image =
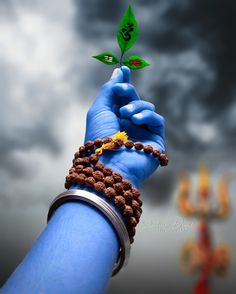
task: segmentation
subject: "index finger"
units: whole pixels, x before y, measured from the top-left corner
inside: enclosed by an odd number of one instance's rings
[[[118,105],[123,105],[127,104],[132,101],[136,100],[140,100],[140,98],[134,86],[128,83],[116,83],[113,87],[113,91],[116,95],[115,103],[120,104]]]

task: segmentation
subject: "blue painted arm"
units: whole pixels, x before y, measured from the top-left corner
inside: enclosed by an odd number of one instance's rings
[[[59,294],[63,293],[70,294],[76,293],[87,294],[100,294],[105,292],[118,252],[119,246],[115,231],[109,221],[95,208],[85,203],[72,202],[63,204],[56,212],[33,247],[2,288],[1,294],[12,294],[17,293],[34,294]],[[129,82],[129,71],[127,67],[115,70],[110,80],[101,88],[100,92],[88,113],[85,141],[103,137],[111,136],[120,130],[125,130],[133,141],[141,141],[146,144],[150,144],[164,151],[164,122],[162,117],[156,113],[153,104],[141,100],[133,87]],[[108,166],[121,173],[125,178],[130,179],[136,187],[158,167],[159,161],[140,153],[124,150],[114,152],[110,151],[101,156],[101,160]]]
[[[108,281],[118,254],[118,242],[113,228],[107,219],[101,213],[91,206],[84,203],[76,203],[67,203],[58,208],[55,214],[31,250],[10,278],[2,289],[2,293],[43,294],[77,293],[92,294],[104,293]]]

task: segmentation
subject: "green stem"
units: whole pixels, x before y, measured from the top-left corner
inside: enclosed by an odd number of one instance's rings
[[[121,56],[119,62],[121,68],[122,64],[122,61],[124,53],[123,51],[121,54]]]

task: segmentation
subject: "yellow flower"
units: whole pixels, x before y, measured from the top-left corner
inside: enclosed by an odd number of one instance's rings
[[[103,144],[101,147],[96,149],[96,153],[97,155],[101,155],[104,149],[105,150],[110,150],[115,148],[114,141],[117,139],[122,139],[124,143],[128,140],[128,137],[125,131],[121,132],[120,131],[118,132],[114,135],[112,137],[112,141],[108,143]]]
[[[128,139],[128,137],[125,131],[121,132],[120,131],[116,133],[112,138],[112,140],[118,139],[119,138],[123,140],[124,142],[125,143]]]

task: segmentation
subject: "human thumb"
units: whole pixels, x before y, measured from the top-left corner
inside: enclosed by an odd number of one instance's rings
[[[113,86],[117,83],[122,83],[123,81],[123,73],[121,69],[119,68],[115,68],[111,76],[109,81],[104,84],[101,88],[99,93],[94,102],[93,107],[98,107],[102,110],[111,110],[113,105],[113,97],[114,95],[113,90]]]

